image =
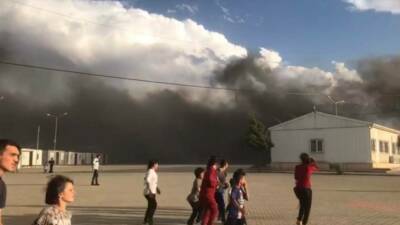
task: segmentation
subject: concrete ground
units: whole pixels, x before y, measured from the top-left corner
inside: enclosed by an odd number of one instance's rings
[[[316,174],[313,178],[313,203],[310,224],[315,225],[400,225],[400,176],[334,175],[320,175]],[[142,223],[146,202],[142,194],[144,170],[144,166],[103,166],[100,176],[100,186],[89,186],[91,175],[90,168],[86,166],[56,168],[56,172],[66,175],[74,179],[77,192],[76,201],[69,207],[73,214],[73,225],[104,225],[108,224],[119,225],[127,224],[138,225]],[[297,209],[297,202],[292,190],[293,184],[293,175],[281,173],[248,173],[248,179],[250,187],[250,201],[246,203],[248,214],[247,218],[249,225],[290,225],[295,224]],[[44,205],[44,191],[49,175],[41,173],[40,169],[24,169],[18,174],[7,174],[4,178],[8,188],[7,208],[3,210],[4,225],[29,225]],[[163,194],[158,197],[159,207],[155,216],[155,222],[160,225],[185,224],[190,212],[190,208],[185,199],[191,187],[193,176],[188,167],[160,167],[159,184]]]

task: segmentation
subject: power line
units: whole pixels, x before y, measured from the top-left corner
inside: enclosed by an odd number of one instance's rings
[[[231,91],[236,93],[241,92],[253,92],[256,90],[224,87],[218,87],[202,85],[183,83],[174,82],[170,82],[151,80],[136,78],[126,77],[108,74],[101,74],[85,72],[78,71],[74,70],[51,67],[38,65],[18,63],[14,62],[0,60],[0,64],[2,64],[20,67],[27,68],[44,70],[48,71],[61,72],[86,76],[111,79],[126,80],[136,82],[142,82],[146,83],[163,85],[176,86],[195,88],[207,89],[218,90]],[[310,96],[318,96],[324,94],[319,93],[293,92],[280,92],[287,95]]]
[[[224,87],[219,87],[202,85],[185,83],[171,82],[152,80],[136,78],[107,74],[102,74],[86,72],[79,71],[68,69],[57,68],[53,67],[38,65],[18,63],[9,61],[0,60],[0,64],[26,68],[37,69],[56,72],[61,72],[80,75],[83,76],[87,76],[101,78],[114,79],[131,81],[162,85],[175,86],[204,89],[218,90],[229,91],[237,93],[244,92],[254,92],[256,91],[251,89],[247,89]],[[288,95],[305,96],[327,96],[326,94],[313,92],[286,92],[282,91],[277,93]],[[400,94],[378,94],[381,96],[400,97]]]
[[[78,71],[51,67],[43,66],[28,64],[17,63],[13,62],[5,61],[0,60],[1,65],[2,64],[15,66],[36,69],[45,70],[49,71],[62,72],[87,76],[102,78],[106,78],[124,80],[149,83],[156,84],[173,86],[177,86],[194,88],[211,89],[219,90],[234,91],[232,92],[239,91],[250,91],[248,90],[239,89],[231,88],[217,87],[201,85],[184,83],[170,82],[150,80],[137,78],[126,77],[114,75],[106,74],[101,74],[85,72]]]

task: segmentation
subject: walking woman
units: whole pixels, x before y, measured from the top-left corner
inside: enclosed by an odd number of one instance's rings
[[[73,182],[70,178],[63,176],[59,175],[52,178],[48,183],[46,191],[45,203],[49,205],[40,212],[38,218],[34,221],[33,225],[71,225],[71,214],[67,210],[67,205],[73,202],[75,194]]]
[[[158,176],[156,172],[157,172],[158,168],[158,162],[154,160],[152,160],[148,162],[148,164],[147,171],[144,178],[144,195],[148,203],[147,209],[145,213],[144,222],[144,224],[148,225],[152,225],[154,224],[153,220],[154,214],[156,210],[157,207],[156,194],[161,194],[161,192],[157,185],[158,185]]]
[[[300,156],[301,163],[295,167],[295,173],[294,178],[295,176],[296,185],[294,189],[295,194],[299,201],[300,206],[296,224],[299,225],[305,225],[307,224],[311,208],[312,200],[311,177],[313,172],[319,169],[316,163],[313,158],[309,157],[308,153],[302,153]]]
[[[202,217],[201,225],[213,225],[216,217],[218,213],[218,207],[215,198],[215,194],[218,183],[217,174],[217,164],[216,157],[212,156],[209,160],[207,164],[207,168],[202,182],[200,193],[200,201],[202,205],[203,214]]]

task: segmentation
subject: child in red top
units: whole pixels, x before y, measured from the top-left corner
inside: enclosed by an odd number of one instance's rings
[[[216,217],[218,213],[218,209],[217,204],[215,198],[215,194],[218,183],[217,176],[217,165],[216,157],[211,157],[208,162],[206,171],[201,185],[200,194],[200,201],[202,205],[203,214],[202,217],[201,225],[213,225]]]
[[[308,153],[303,153],[300,155],[301,163],[295,167],[295,171],[294,178],[295,176],[296,185],[294,189],[295,194],[299,201],[300,205],[299,211],[297,219],[297,225],[305,225],[307,224],[311,208],[312,199],[311,180],[311,176],[313,172],[319,169],[313,158],[309,157]]]

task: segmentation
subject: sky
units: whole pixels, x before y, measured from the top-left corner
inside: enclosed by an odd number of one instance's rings
[[[238,0],[203,0],[183,1],[173,0],[169,1],[161,0],[135,0],[124,2],[128,5],[132,5],[156,13],[182,20],[190,18],[210,30],[222,33],[232,42],[255,52],[261,47],[279,52],[286,62],[293,65],[300,65],[310,67],[316,66],[325,69],[332,69],[331,61],[342,61],[351,64],[362,58],[399,54],[400,50],[400,43],[398,39],[400,35],[400,1],[396,0],[281,0],[254,0],[250,1]]]

